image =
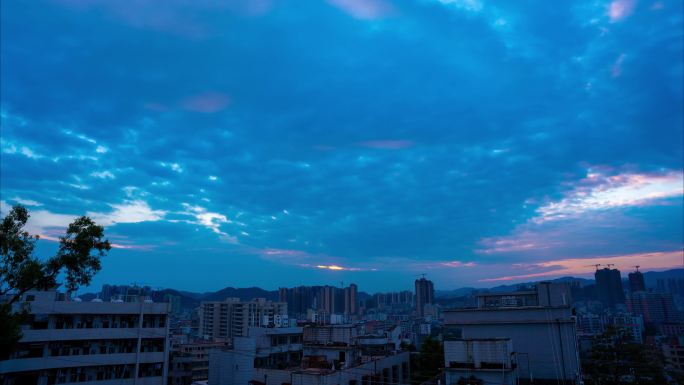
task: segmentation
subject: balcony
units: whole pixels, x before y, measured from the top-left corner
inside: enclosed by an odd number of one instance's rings
[[[74,355],[70,356],[54,356],[35,358],[13,359],[4,361],[0,361],[0,374],[16,372],[31,371],[35,371],[47,369],[101,365],[132,364],[136,362],[136,353],[115,353],[113,354]],[[146,352],[139,354],[139,362],[144,363],[160,363],[165,361],[165,352]]]
[[[23,336],[20,342],[24,342],[28,343],[46,341],[84,340],[103,339],[111,339],[134,338],[140,337],[145,338],[166,338],[166,328],[91,328],[89,329],[53,329],[27,330],[23,331]]]

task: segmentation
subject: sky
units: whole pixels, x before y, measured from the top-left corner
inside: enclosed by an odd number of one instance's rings
[[[683,4],[680,0],[545,1],[427,0],[183,0],[153,1],[38,0],[0,2],[0,116],[1,120],[0,209],[4,217],[13,204],[24,204],[32,213],[27,229],[41,237],[38,254],[49,257],[66,225],[79,215],[87,215],[103,226],[113,246],[92,286],[135,283],[195,291],[254,286],[272,289],[282,286],[357,283],[361,291],[409,290],[422,273],[439,289],[491,286],[571,275],[592,277],[595,264],[613,264],[625,273],[640,265],[642,270],[663,270],[684,265]]]

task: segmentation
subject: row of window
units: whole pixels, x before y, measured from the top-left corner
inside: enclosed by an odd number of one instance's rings
[[[45,372],[46,381],[47,385],[110,380],[122,380],[132,378],[135,371],[135,364],[121,364],[119,365],[96,366],[52,369]],[[148,363],[139,365],[138,377],[158,377],[162,376],[163,368],[163,363]],[[16,385],[42,382],[34,371],[27,373],[19,373],[6,380]]]
[[[103,340],[54,341],[47,343],[41,343],[21,344],[13,355],[14,359],[50,357],[71,356],[105,354],[130,353],[135,353],[137,348],[137,339],[133,338],[127,339]],[[162,338],[145,338],[141,340],[141,352],[161,352],[165,351],[165,340]]]
[[[59,315],[31,314],[28,326],[32,329],[36,330],[47,329],[80,329],[103,328],[137,328],[139,325],[139,315]],[[166,315],[149,314],[151,315],[143,315],[143,328],[162,328],[166,326]]]

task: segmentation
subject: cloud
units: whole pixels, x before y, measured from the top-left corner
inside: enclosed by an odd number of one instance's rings
[[[127,223],[152,222],[162,220],[168,212],[164,210],[155,210],[150,207],[147,202],[140,200],[126,201],[120,204],[110,204],[112,211],[107,213],[99,212],[89,212],[86,214],[99,224],[106,226],[113,225],[119,223]]]
[[[42,206],[42,203],[38,202],[34,200],[28,199],[24,199],[17,197],[15,197],[11,199],[11,200],[19,204],[26,206]]]
[[[220,235],[222,239],[232,243],[237,243],[237,238],[228,234],[228,233],[221,231],[221,224],[233,223],[225,215],[218,213],[209,211],[205,208],[198,206],[194,206],[186,203],[182,203],[185,210],[184,214],[190,215],[195,218],[195,223],[210,229],[215,233]]]
[[[372,20],[382,18],[387,16],[392,12],[393,8],[390,3],[384,0],[326,0],[331,4],[353,17],[357,19],[366,20]]]
[[[662,270],[682,267],[682,260],[684,260],[684,252],[681,250],[669,251],[607,256],[597,256],[589,258],[578,258],[555,260],[534,264],[517,264],[510,267],[513,272],[517,270],[535,271],[537,272],[480,279],[479,282],[494,282],[533,279],[551,277],[574,276],[585,276],[593,274],[592,266],[596,264],[606,265],[611,264],[616,268],[624,271],[631,270],[634,266],[638,265],[644,270]]]
[[[178,173],[182,173],[183,172],[183,168],[177,163],[174,163],[160,162],[160,165],[173,171]]]
[[[224,93],[216,92],[207,92],[192,96],[186,99],[182,102],[182,106],[187,110],[195,112],[206,113],[214,113],[222,110],[226,108],[230,105],[231,101],[230,97]]]
[[[315,268],[320,269],[322,269],[334,271],[376,271],[379,269],[373,268],[368,269],[353,267],[345,267],[333,264],[331,265],[315,265]],[[310,265],[300,265],[303,267],[310,267]]]
[[[20,154],[28,158],[33,159],[39,159],[45,156],[38,154],[30,148],[26,146],[18,146],[13,143],[2,140],[0,143],[2,149],[2,153],[9,154]]]
[[[390,149],[392,150],[408,148],[413,146],[415,144],[411,141],[407,140],[374,140],[361,142],[358,144],[363,147],[378,149]]]
[[[613,0],[608,7],[608,15],[611,22],[617,22],[622,20],[626,18],[632,14],[635,8],[636,4],[636,0]]]
[[[107,170],[103,170],[105,171],[100,171],[92,172],[90,175],[97,178],[104,179],[115,179],[115,178],[114,174]]]
[[[615,78],[619,77],[622,73],[622,65],[624,61],[625,57],[624,53],[618,56],[613,65],[611,71],[611,75],[614,79]]]
[[[547,203],[537,209],[538,216],[532,219],[536,222],[552,221],[580,215],[588,212],[628,206],[640,206],[656,204],[658,200],[682,196],[684,192],[684,175],[682,171],[671,171],[664,173],[625,173],[613,175],[608,175],[598,171],[594,172],[590,170],[586,178],[581,181],[559,201]]]
[[[480,0],[438,0],[440,3],[456,7],[456,8],[465,10],[469,11],[478,12],[483,9],[483,2]]]

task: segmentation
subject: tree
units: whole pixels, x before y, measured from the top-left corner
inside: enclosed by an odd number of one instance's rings
[[[432,379],[441,372],[444,365],[444,351],[442,343],[438,340],[428,336],[422,343],[419,352],[411,354],[411,383],[421,384]]]
[[[634,343],[626,336],[622,330],[610,327],[604,334],[594,339],[592,347],[582,358],[582,366],[585,377],[585,383],[589,385],[617,385],[625,382],[621,378],[629,378],[633,377],[632,381],[638,384],[654,385],[666,383],[660,350],[647,345]]]
[[[111,248],[109,241],[104,239],[104,228],[85,216],[79,217],[67,227],[65,235],[59,238],[59,248],[55,256],[42,260],[34,255],[35,242],[39,239],[39,235],[31,235],[24,228],[30,216],[27,209],[17,204],[2,220],[0,227],[0,299],[5,298],[0,305],[0,352],[11,352],[21,337],[20,324],[26,312],[13,310],[13,305],[29,290],[45,290],[55,287],[59,278],[64,277],[64,284],[69,292],[77,290],[79,286],[89,284],[92,278],[101,268],[100,260]]]

